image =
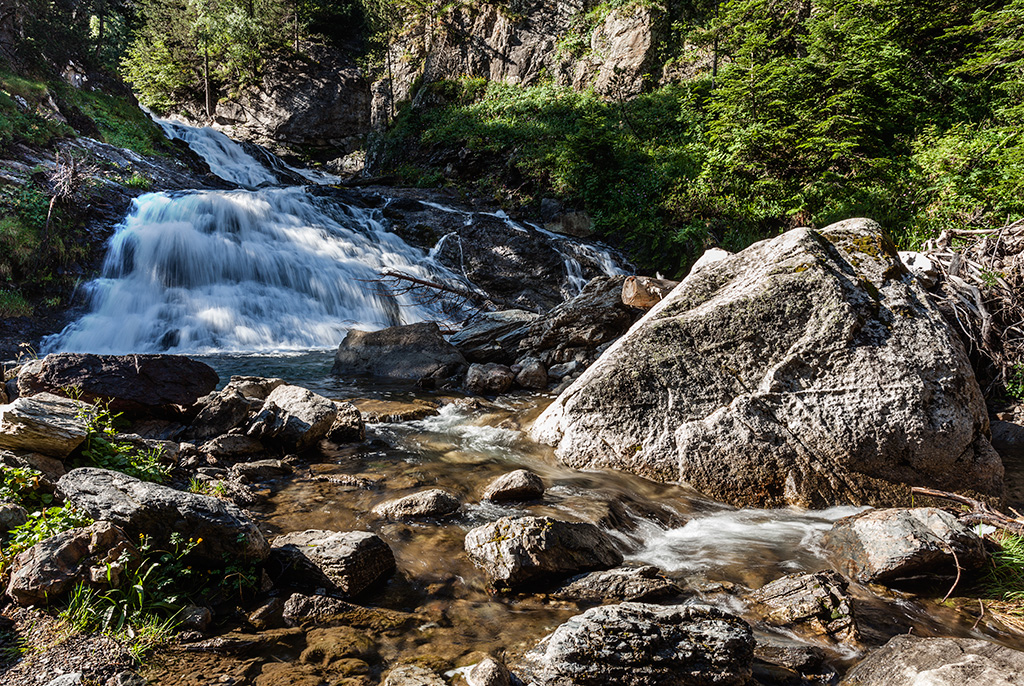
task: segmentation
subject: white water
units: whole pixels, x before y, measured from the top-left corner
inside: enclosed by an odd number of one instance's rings
[[[153,118],[169,138],[183,140],[199,155],[205,160],[214,174],[225,180],[242,187],[252,190],[262,186],[277,185],[279,179],[262,164],[226,135],[210,128],[198,128],[170,119]]]

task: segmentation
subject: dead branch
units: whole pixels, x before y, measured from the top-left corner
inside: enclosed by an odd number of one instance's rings
[[[961,522],[968,524],[987,524],[1012,533],[1016,535],[1024,535],[1024,521],[1017,519],[1013,519],[994,509],[987,503],[958,494],[922,487],[912,487],[912,493],[940,499],[952,501],[971,508],[971,512],[961,513],[957,515]]]

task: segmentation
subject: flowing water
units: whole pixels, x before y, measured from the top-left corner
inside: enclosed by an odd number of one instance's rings
[[[313,528],[375,531],[396,553],[399,571],[386,588],[360,602],[416,614],[415,628],[378,635],[379,657],[388,664],[416,659],[445,668],[454,667],[475,651],[521,652],[580,609],[575,604],[539,596],[496,598],[487,592],[483,576],[463,553],[463,538],[471,527],[522,511],[597,523],[617,539],[630,564],[654,564],[686,588],[686,597],[745,614],[742,594],[784,574],[828,568],[818,542],[823,531],[856,508],[834,508],[824,511],[735,509],[710,501],[687,489],[614,472],[583,472],[558,465],[549,450],[530,441],[524,429],[552,398],[543,394],[514,394],[496,403],[418,394],[404,385],[338,379],[328,375],[333,348],[351,327],[373,328],[442,317],[440,313],[413,299],[383,297],[366,286],[382,269],[393,268],[427,279],[458,282],[463,278],[387,231],[379,211],[323,205],[303,186],[280,187],[277,175],[224,136],[165,123],[209,160],[214,172],[246,189],[149,194],[139,197],[111,241],[102,277],[90,285],[91,313],[47,342],[48,349],[99,352],[188,352],[216,367],[224,382],[232,373],[277,376],[335,399],[425,400],[440,407],[436,415],[413,421],[369,425],[365,443],[338,448],[299,468],[294,476],[258,484],[268,498],[255,511],[270,534]],[[896,594],[885,599],[855,585],[868,638],[877,643],[896,633],[990,636],[1013,643],[1014,639],[988,619],[973,624],[955,610]],[[287,662],[301,672],[301,642],[286,631],[261,647],[262,656],[165,653],[150,671],[160,684],[252,683],[268,659]],[[369,513],[379,502],[436,486],[461,494],[463,511],[449,521],[402,524],[380,522]],[[521,466],[537,472],[549,487],[542,501],[524,507],[480,503],[479,494],[490,479]],[[576,257],[604,262],[608,274],[621,270],[602,249],[560,238],[570,287],[579,290],[583,276]],[[770,640],[778,644],[801,642],[792,635],[772,630]],[[836,664],[856,657],[855,651],[832,650]],[[316,478],[347,475],[350,485]]]

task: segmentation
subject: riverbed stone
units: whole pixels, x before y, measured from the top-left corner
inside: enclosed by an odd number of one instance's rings
[[[511,673],[505,665],[492,657],[486,657],[473,666],[465,676],[467,686],[511,686],[512,680]]]
[[[237,392],[249,399],[266,400],[270,393],[278,387],[287,384],[283,379],[277,378],[242,375],[233,375],[223,390],[227,392]]]
[[[551,594],[555,598],[583,602],[631,601],[642,602],[650,602],[680,595],[684,590],[670,579],[666,578],[656,566],[644,565],[637,567],[625,567],[602,571],[597,571],[573,577]]]
[[[358,442],[365,439],[365,423],[359,410],[351,402],[335,402],[336,412],[335,419],[325,435],[326,440],[336,443],[345,443]]]
[[[269,544],[251,518],[240,509],[217,498],[182,491],[137,479],[121,473],[97,468],[76,468],[60,479],[57,485],[59,495],[97,520],[110,521],[123,529],[133,541],[141,534],[152,537],[156,545],[165,545],[172,532],[199,541],[190,554],[198,562],[219,565],[226,559],[256,562],[262,561],[269,553]]]
[[[419,615],[381,608],[359,606],[338,598],[325,595],[309,595],[294,593],[286,599],[283,611],[283,618],[288,626],[296,626],[314,623],[321,625],[336,623],[360,629],[368,629],[375,633],[391,633],[408,628],[418,622],[423,623],[423,617]]]
[[[962,686],[969,684],[992,686],[1017,686],[1024,671],[1024,652],[986,641],[962,638],[927,638],[908,635],[897,635],[850,670],[839,686]]]
[[[20,397],[10,404],[0,407],[0,448],[38,452],[62,460],[82,444],[87,434],[87,423],[83,415],[83,409],[89,407],[83,403],[42,391],[32,397]]]
[[[525,469],[518,469],[495,478],[488,483],[481,497],[482,499],[497,502],[530,501],[541,498],[546,490],[544,484],[539,476]]]
[[[425,491],[386,501],[373,508],[373,513],[382,519],[399,520],[446,517],[458,511],[461,506],[461,501],[455,494],[443,489],[430,489]]]
[[[612,539],[592,524],[581,522],[565,522],[548,517],[514,516],[500,519],[473,529],[466,534],[465,550],[474,564],[483,570],[492,586],[497,589],[517,589],[529,585],[550,584],[573,574],[618,566],[623,560]]]
[[[137,554],[135,548],[121,529],[106,521],[99,521],[87,527],[74,528],[49,537],[17,555],[12,563],[7,593],[17,603],[24,606],[57,600],[79,582],[84,581],[104,586],[108,577],[116,583],[122,564],[121,554]]]
[[[1001,497],[1004,469],[988,438],[988,413],[962,342],[914,278],[906,271],[879,224],[867,219],[852,219],[818,230],[801,227],[720,260],[699,260],[685,280],[615,343],[544,411],[532,427],[534,439],[555,446],[558,459],[573,468],[616,468],[659,481],[686,483],[710,497],[738,505],[820,507],[845,503],[883,505],[910,504],[912,485]]]
[[[438,383],[460,374],[466,367],[466,361],[458,350],[444,339],[436,323],[424,322],[410,325],[391,327],[373,333],[352,329],[339,346],[331,372],[334,376],[371,376],[414,380],[424,383]]]
[[[426,667],[416,664],[403,664],[392,668],[385,676],[381,686],[447,686],[445,681],[435,672]]]
[[[235,464],[231,468],[232,474],[237,477],[244,483],[269,479],[291,474],[294,469],[287,463],[278,459],[265,459]]]
[[[542,361],[535,357],[527,357],[516,363],[520,369],[516,372],[515,381],[518,386],[526,389],[535,390],[540,390],[546,388],[548,384],[548,376],[547,371]]]
[[[200,445],[199,451],[216,459],[226,458],[237,459],[264,453],[266,449],[258,439],[243,433],[239,429],[235,429],[230,432],[216,437]]]
[[[361,531],[339,532],[320,530],[307,530],[300,532],[294,532],[277,537],[272,543],[274,549],[290,548],[304,555],[318,567],[342,594],[348,597],[355,596],[391,576],[396,569],[395,558],[389,546],[378,535]]]
[[[355,399],[350,401],[358,410],[366,423],[395,423],[418,420],[439,414],[437,404],[420,399],[414,399],[407,401],[372,399]]]
[[[511,387],[515,377],[510,368],[505,365],[494,363],[479,364],[475,363],[470,365],[466,375],[464,385],[467,392],[477,395],[498,395],[507,391]]]
[[[759,616],[767,624],[786,628],[815,637],[823,637],[842,642],[855,642],[859,640],[859,634],[852,610],[852,600],[847,592],[848,582],[840,575],[831,570],[807,574],[791,574],[771,582],[750,594],[748,599]]]
[[[953,515],[937,508],[917,508],[913,509],[885,509],[871,510],[838,520],[823,536],[822,544],[828,551],[834,567],[847,576],[866,583],[895,584],[916,580],[955,577],[957,561],[964,571],[975,570],[985,563],[986,556],[982,539]]]
[[[127,417],[176,414],[175,408],[191,407],[197,399],[213,391],[220,378],[210,366],[183,356],[161,354],[101,355],[78,353],[56,353],[24,365],[18,375],[18,388],[21,396],[32,396],[44,392],[65,396],[71,388],[79,399],[92,403],[99,401],[108,403],[111,412],[120,412]]]
[[[302,387],[291,385],[282,385],[271,391],[258,414],[254,417],[246,432],[250,436],[287,452],[299,452],[315,446],[329,431],[337,416],[335,404],[330,400]]]
[[[708,605],[664,606],[641,603],[622,603],[593,608],[568,620],[524,656],[513,669],[523,681],[541,686],[603,686],[607,684],[627,686],[743,686],[751,676],[754,642],[751,629],[743,620]]]

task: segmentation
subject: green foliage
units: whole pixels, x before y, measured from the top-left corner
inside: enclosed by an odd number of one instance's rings
[[[49,505],[53,498],[52,493],[40,493],[40,480],[42,476],[41,472],[30,468],[13,467],[6,465],[0,464],[0,501],[8,501],[28,507]]]
[[[1013,399],[1019,401],[1024,402],[1024,364],[1017,364],[1013,369],[1006,381],[1005,386],[1008,395]]]
[[[1004,535],[998,542],[998,550],[991,554],[987,568],[981,580],[985,594],[996,599],[1019,602],[1024,600],[1024,538],[1011,535]]]
[[[67,504],[33,512],[29,516],[28,521],[24,524],[11,530],[9,541],[0,556],[0,571],[19,553],[30,548],[39,542],[47,539],[57,534],[77,527],[88,526],[93,520],[87,515]]]
[[[82,402],[77,416],[87,424],[86,437],[81,450],[81,459],[78,466],[90,466],[117,471],[142,480],[159,483],[165,481],[170,472],[170,468],[160,462],[164,452],[160,449],[140,449],[128,443],[117,440],[118,432],[114,423],[121,413],[111,413],[107,403],[99,402],[93,406]]]
[[[34,308],[19,292],[11,290],[0,290],[0,318],[31,316]],[[0,241],[2,241],[2,235],[4,222],[0,219]],[[5,266],[4,262],[0,260],[0,276],[3,273]]]

